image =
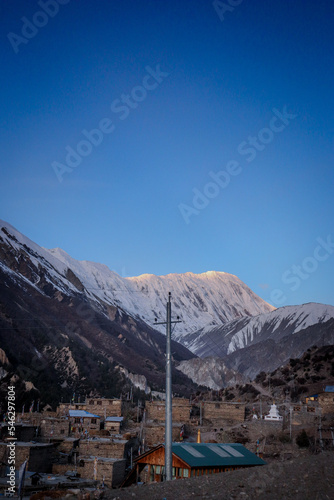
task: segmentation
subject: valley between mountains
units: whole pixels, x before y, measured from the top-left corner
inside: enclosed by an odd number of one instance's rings
[[[218,389],[253,379],[262,371],[269,372],[283,365],[291,358],[299,358],[309,347],[334,344],[334,306],[312,303],[276,309],[258,296],[236,276],[223,272],[211,271],[197,275],[190,272],[165,276],[145,275],[129,278],[121,277],[104,265],[87,261],[77,261],[60,248],[48,250],[38,245],[6,222],[0,220],[0,378],[3,382],[12,377],[20,384],[22,401],[33,393],[46,404],[55,405],[62,397],[69,398],[73,393],[85,395],[118,396],[123,391],[163,391],[165,380],[165,327],[154,325],[154,319],[165,321],[168,292],[172,293],[172,315],[183,321],[173,329],[173,390],[175,394],[185,395],[197,390],[199,386]]]

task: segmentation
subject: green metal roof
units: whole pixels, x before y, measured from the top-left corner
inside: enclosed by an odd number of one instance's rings
[[[264,465],[267,463],[264,461],[255,454],[251,452],[242,445],[238,443],[193,443],[186,442],[182,443],[172,443],[172,453],[179,457],[191,467],[211,467],[219,466],[219,467],[260,465]]]

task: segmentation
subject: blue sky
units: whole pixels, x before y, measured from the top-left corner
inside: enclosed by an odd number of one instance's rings
[[[1,4],[2,89],[1,94],[1,217],[45,248],[61,247],[75,258],[104,263],[124,277],[146,273],[161,274],[217,270],[235,274],[259,295],[276,306],[316,301],[334,305],[333,284],[334,259],[333,196],[333,35],[334,6],[330,0],[259,1],[253,0],[215,2],[203,0],[122,0],[83,0],[13,1]]]

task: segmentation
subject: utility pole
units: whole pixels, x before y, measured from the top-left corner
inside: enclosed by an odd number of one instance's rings
[[[155,324],[166,324],[166,392],[165,415],[165,475],[166,481],[172,480],[172,374],[171,351],[171,324],[181,322],[178,316],[176,321],[171,321],[171,291],[168,295],[168,300],[166,308],[167,312],[166,317],[166,322],[157,323],[157,319]]]
[[[321,413],[321,407],[320,409],[320,413],[319,430],[319,441],[322,453],[324,450],[324,449],[322,437],[322,430]]]

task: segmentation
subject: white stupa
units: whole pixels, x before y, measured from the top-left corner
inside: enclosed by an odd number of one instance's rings
[[[281,415],[280,416],[276,405],[275,402],[271,405],[271,407],[268,415],[265,416],[265,420],[278,422],[283,421],[283,417]]]

